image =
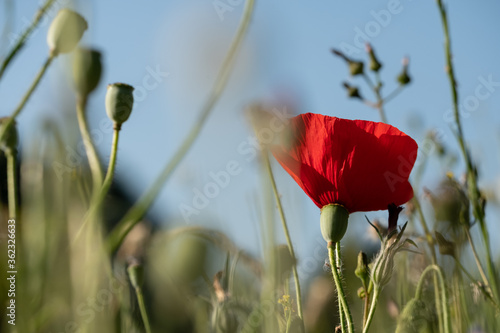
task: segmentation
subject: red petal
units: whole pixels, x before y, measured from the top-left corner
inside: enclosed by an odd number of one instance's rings
[[[382,123],[358,120],[349,120],[308,113],[292,118],[290,122],[290,129],[293,140],[273,149],[273,154],[286,171],[290,174],[315,203],[319,207],[332,203],[343,204],[350,212],[386,209],[389,203],[400,205],[413,198],[413,191],[409,183],[408,178],[416,158],[418,146],[414,140],[393,126]]]

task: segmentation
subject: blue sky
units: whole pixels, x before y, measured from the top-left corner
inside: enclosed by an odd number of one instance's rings
[[[256,101],[275,102],[279,108],[285,106],[284,99],[296,103],[298,112],[313,112],[354,119],[379,120],[377,112],[346,98],[341,82],[345,80],[360,85],[364,96],[371,97],[362,81],[349,77],[344,63],[331,55],[330,49],[348,45],[360,50],[353,58],[366,59],[365,51],[355,43],[360,30],[368,37],[384,65],[382,76],[386,95],[396,87],[395,77],[401,69],[401,58],[409,56],[412,84],[387,106],[387,116],[391,123],[421,142],[427,130],[435,128],[444,133],[444,142],[457,152],[457,146],[444,116],[451,107],[449,85],[444,70],[443,34],[435,1],[314,1],[257,1],[250,30],[226,90],[192,150],[168,183],[153,207],[153,213],[162,220],[184,224],[179,208],[183,204],[192,204],[195,189],[201,189],[212,180],[210,175],[225,169],[230,161],[236,161],[241,169],[192,222],[224,230],[244,248],[257,252],[260,241],[256,209],[263,197],[258,159],[247,160],[236,148],[252,134],[243,113],[244,106]],[[135,193],[142,193],[153,181],[185,136],[206,98],[238,23],[244,1],[222,1],[232,8],[220,17],[211,0],[184,1],[109,1],[86,1],[72,5],[88,19],[89,27],[82,44],[102,50],[105,69],[98,91],[90,98],[89,115],[95,129],[106,116],[103,103],[106,83],[125,82],[135,86],[137,94],[133,115],[123,127],[118,157],[117,176]],[[471,102],[483,79],[500,82],[500,46],[498,42],[500,2],[492,0],[478,2],[450,2],[449,14],[455,63],[461,102]],[[19,118],[24,145],[29,145],[44,118],[54,119],[69,132],[76,132],[72,93],[66,71],[70,59],[62,55],[53,65]],[[500,108],[500,87],[493,85],[491,93],[476,105],[470,104],[467,118],[463,119],[464,129],[474,157],[478,159],[483,185],[498,187]],[[44,22],[9,69],[0,84],[0,115],[7,115],[15,108],[48,53],[45,38],[48,24]],[[301,254],[307,253],[320,235],[318,210],[288,175],[275,164],[275,169],[294,240]],[[39,2],[19,3],[3,1],[1,15],[6,16],[5,3],[14,3],[7,31],[19,32],[35,11]],[[432,188],[447,170],[433,161],[428,168],[422,185]],[[109,156],[111,133],[103,133],[98,150],[105,162]],[[361,215],[351,219],[359,228],[350,228],[351,235],[366,226]],[[3,55],[10,44],[5,29],[0,51]],[[499,216],[494,207],[490,212],[490,221]],[[369,216],[384,217],[386,213],[376,212]],[[463,169],[459,164],[454,170],[459,175]],[[389,18],[380,13],[390,13],[395,8]]]

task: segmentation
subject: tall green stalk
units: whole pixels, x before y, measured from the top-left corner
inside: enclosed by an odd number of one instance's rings
[[[287,224],[280,198],[273,173],[272,168],[266,151],[263,155],[265,166],[270,180],[274,195],[277,205],[285,236],[290,254],[294,261],[292,268],[293,275],[295,284],[297,304],[297,312],[302,324],[302,328],[304,328],[303,318],[302,301],[300,285],[297,268],[296,262],[297,262],[293,246]]]
[[[214,107],[222,94],[227,84],[237,53],[241,46],[249,26],[253,12],[255,0],[247,0],[238,29],[223,63],[210,95],[199,115],[198,119],[177,151],[150,188],[126,214],[113,230],[110,234],[107,240],[107,248],[109,252],[114,252],[119,246],[127,234],[140,220],[143,217],[158,195],[164,184],[183,159],[199,135],[208,117],[212,112]]]
[[[459,102],[457,87],[457,83],[454,72],[454,68],[452,58],[451,45],[447,14],[446,10],[441,0],[436,0],[440,14],[444,35],[445,51],[446,65],[452,96],[454,117],[456,128],[457,126],[455,135],[459,144],[466,166],[469,185],[469,194],[472,205],[475,218],[478,220],[485,247],[486,260],[489,278],[493,294],[495,299],[499,299],[496,270],[495,269],[491,254],[491,247],[485,217],[484,207],[480,201],[481,196],[477,182],[477,175],[469,152],[466,146],[459,111]]]

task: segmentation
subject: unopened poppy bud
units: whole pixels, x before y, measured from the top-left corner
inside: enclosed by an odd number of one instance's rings
[[[361,74],[363,74],[364,64],[363,62],[353,60],[344,55],[341,51],[335,49],[331,49],[332,53],[337,56],[341,58],[345,61],[346,61],[349,67],[350,74],[353,76]]]
[[[368,264],[368,260],[366,255],[364,252],[360,251],[358,255],[357,266],[355,270],[355,274],[362,282],[365,288],[368,283],[369,277]]]
[[[358,87],[354,86],[350,86],[347,82],[344,82],[343,85],[345,88],[347,92],[348,97],[353,98],[363,99],[359,92],[359,91]]]
[[[130,281],[133,287],[137,289],[141,287],[144,281],[144,272],[143,267],[139,262],[138,260],[134,259],[132,259],[127,268],[127,272],[129,276]]]
[[[435,236],[438,246],[440,254],[444,255],[448,255],[454,257],[455,257],[455,243],[449,241],[440,233],[436,231],[435,232]]]
[[[329,204],[321,207],[320,219],[321,231],[322,235],[326,242],[331,242],[336,243],[342,239],[347,229],[348,221],[349,214],[346,208],[341,205],[337,204]]]
[[[134,88],[132,86],[122,83],[116,83],[108,85],[106,97],[105,102],[107,115],[117,126],[121,126],[129,117],[132,111],[134,99],[133,96],[133,92]]]
[[[379,62],[375,54],[373,49],[369,43],[367,43],[366,46],[366,50],[368,54],[370,59],[370,63],[369,66],[372,71],[377,72],[381,69],[382,65],[383,64]]]
[[[85,31],[89,27],[86,21],[80,14],[68,9],[61,9],[57,14],[50,26],[48,31],[47,40],[51,55],[56,56],[59,54],[71,52],[79,42]]]
[[[18,143],[18,134],[15,120],[11,125],[8,130],[4,135],[2,140],[0,143],[0,150],[5,151],[3,152],[14,151],[17,149]],[[9,117],[2,117],[4,118],[0,118],[0,129],[2,128],[9,119]]]
[[[426,308],[425,302],[419,299],[414,298],[409,301],[405,306],[398,320],[397,327],[395,333],[416,333],[421,332],[421,330],[428,320],[428,312]]]
[[[366,296],[366,292],[364,287],[359,287],[357,291],[357,295],[360,299],[364,299]]]
[[[410,83],[411,81],[411,79],[408,73],[408,68],[409,60],[408,58],[404,58],[403,61],[403,67],[402,72],[398,75],[397,80],[401,85],[406,85]]]
[[[73,60],[73,75],[74,85],[77,93],[80,97],[85,98],[96,88],[100,80],[102,71],[101,52],[91,49],[86,49],[80,48],[75,52]]]
[[[363,74],[364,70],[364,63],[359,61],[351,61],[353,60],[349,61],[349,70],[351,75],[354,76]]]

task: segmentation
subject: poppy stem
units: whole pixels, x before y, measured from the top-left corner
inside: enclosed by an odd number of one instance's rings
[[[346,332],[347,330],[345,317],[345,313],[340,299],[339,297],[338,304],[339,311],[340,323],[342,328],[342,332]],[[341,262],[341,260],[340,243],[336,243],[335,250],[336,262],[338,267],[342,267]],[[342,278],[342,274],[341,269],[339,273],[341,280]]]
[[[18,53],[24,45],[26,41],[39,24],[44,15],[53,4],[54,4],[55,0],[47,0],[43,5],[37,12],[34,19],[29,26],[18,39],[16,44],[11,50],[2,63],[0,70],[0,79],[1,79],[6,69],[10,63],[13,59]]]
[[[88,212],[86,215],[82,224],[77,232],[73,242],[76,242],[81,235],[82,231],[90,220],[94,220],[96,216],[100,211],[102,206],[111,186],[113,180],[116,163],[118,146],[119,134],[121,126],[116,124],[115,123],[114,128],[112,146],[111,150],[111,154],[106,176],[97,196],[92,198]]]
[[[328,249],[331,268],[338,295],[339,301],[341,304],[341,308],[338,310],[344,312],[347,326],[347,333],[353,333],[354,329],[352,317],[345,295],[343,288],[342,283],[339,272],[339,268],[336,262],[335,257],[335,248],[336,244],[332,242],[328,242]],[[339,242],[336,243],[339,244]]]
[[[269,176],[274,195],[277,205],[285,236],[290,254],[294,262],[292,269],[295,284],[297,303],[297,311],[298,315],[301,320],[303,329],[304,328],[303,315],[302,304],[301,291],[297,268],[296,264],[297,260],[295,254],[289,231],[278,191],[272,169],[269,159],[268,153],[266,151],[263,155],[265,166]]]
[[[106,241],[106,246],[109,253],[113,253],[121,244],[127,234],[142,218],[153,203],[166,182],[186,155],[198,137],[208,118],[223,92],[226,86],[238,52],[242,44],[250,23],[254,8],[255,0],[247,0],[238,29],[224,60],[209,97],[203,107],[199,115],[197,120],[180,146],[152,185],[125,215],[110,233]]]

